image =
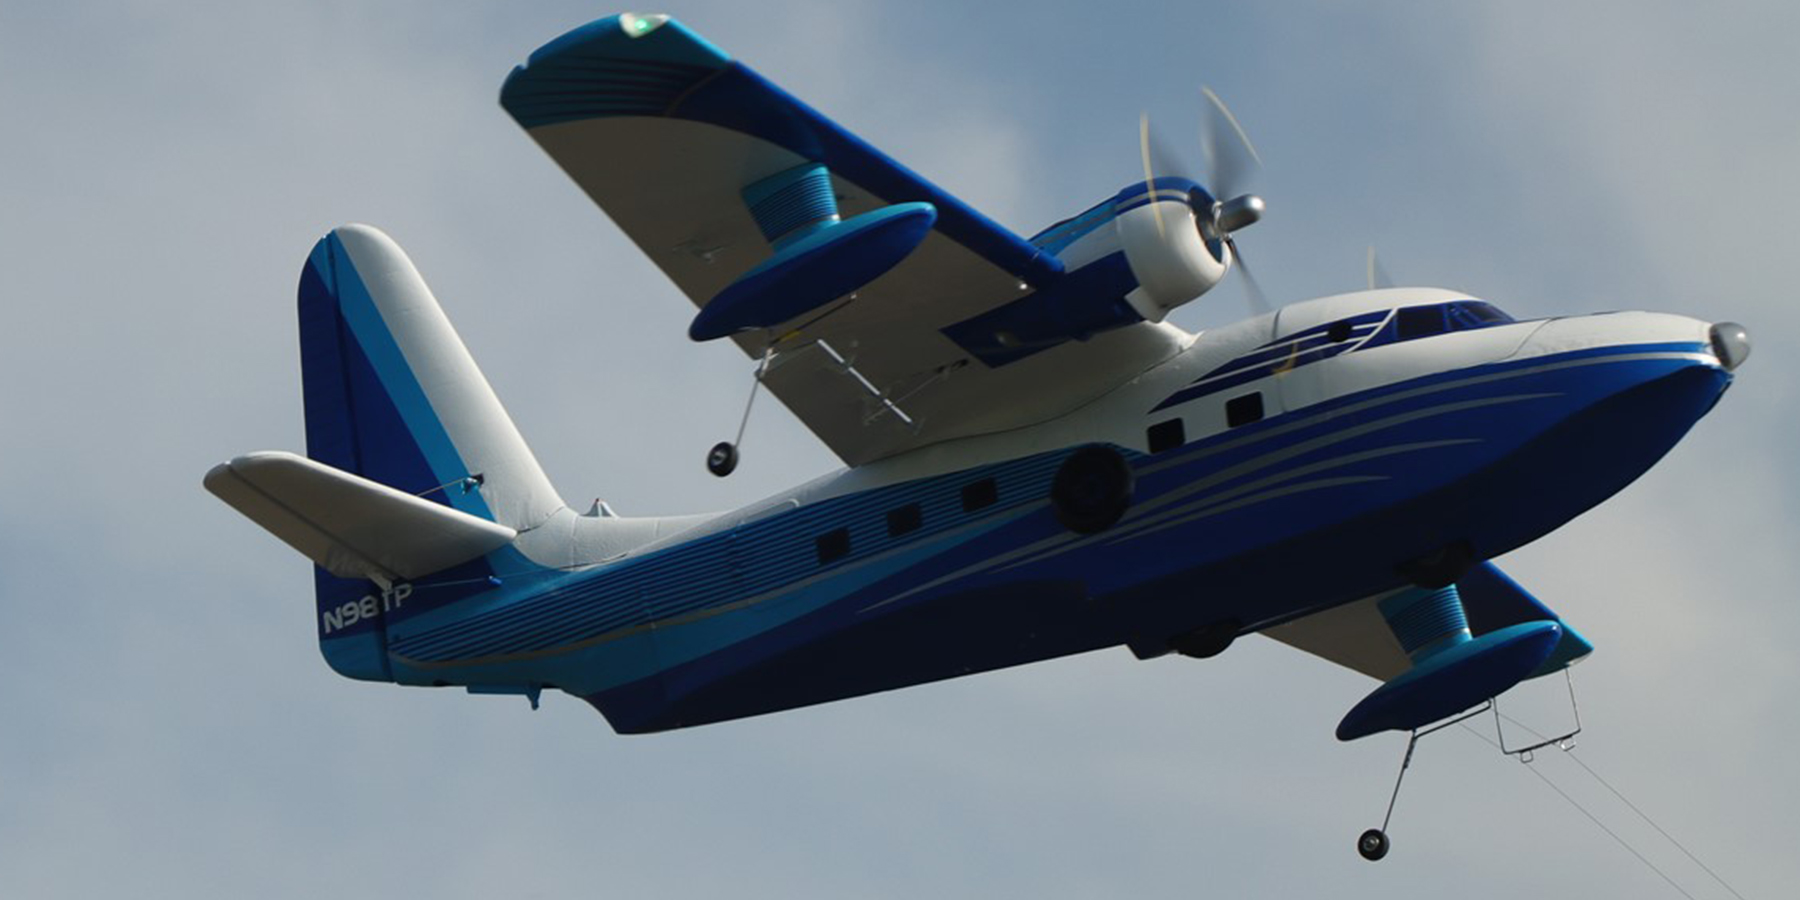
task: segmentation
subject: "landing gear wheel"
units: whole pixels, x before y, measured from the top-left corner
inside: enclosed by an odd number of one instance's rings
[[[736,446],[730,442],[719,442],[709,452],[706,459],[706,467],[711,474],[721,478],[730,475],[736,468],[739,456]]]
[[[1357,848],[1360,855],[1368,861],[1379,861],[1387,855],[1391,845],[1388,837],[1383,830],[1371,828],[1362,834],[1357,843]]]
[[[1130,504],[1134,479],[1130,464],[1114,448],[1098,445],[1090,445],[1077,450],[1064,461],[1054,477],[1050,496],[1057,519],[1072,531],[1082,534],[1093,534],[1109,528],[1120,519]]]

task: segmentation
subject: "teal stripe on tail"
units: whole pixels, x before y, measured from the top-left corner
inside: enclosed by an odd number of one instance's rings
[[[307,455],[317,461],[523,532],[545,522],[564,505],[411,261],[388,236],[369,226],[349,225],[335,230],[316,243],[301,272],[298,301]],[[326,660],[344,676],[391,681],[386,652],[388,620],[426,606],[436,606],[487,588],[501,558],[523,562],[512,549],[505,548],[428,579],[461,587],[384,586],[314,570],[321,642]]]

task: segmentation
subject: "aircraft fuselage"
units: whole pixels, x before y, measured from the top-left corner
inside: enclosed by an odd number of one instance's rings
[[[1517,322],[1462,294],[1402,288],[1323,298],[1199,335],[1185,351],[1081,409],[1040,425],[945,443],[830,475],[596,566],[510,578],[474,593],[415,590],[407,606],[386,611],[387,666],[394,681],[511,690],[556,687],[589,699],[621,732],[651,731],[734,718],[1121,644],[1149,657],[1196,633],[1228,638],[1407,584],[1430,561],[1489,559],[1538,538],[1621,489],[1664,455],[1731,382],[1709,324],[1669,314],[1623,313]],[[1048,498],[1059,466],[1079,445],[1109,445],[1130,463],[1135,483],[1124,517],[1092,535],[1066,528]]]

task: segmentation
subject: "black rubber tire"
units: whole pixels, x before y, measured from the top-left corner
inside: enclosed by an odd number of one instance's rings
[[[1050,496],[1057,519],[1071,531],[1082,534],[1093,534],[1109,528],[1119,520],[1130,505],[1134,484],[1134,475],[1130,465],[1116,449],[1100,445],[1088,445],[1077,450],[1064,460],[1054,477]]]
[[[706,467],[711,474],[721,478],[730,475],[735,469],[738,463],[739,455],[736,446],[730,442],[719,442],[709,452],[706,459]]]
[[[1389,839],[1383,830],[1371,828],[1364,832],[1357,841],[1357,848],[1360,855],[1371,862],[1380,860],[1386,856],[1391,846]]]

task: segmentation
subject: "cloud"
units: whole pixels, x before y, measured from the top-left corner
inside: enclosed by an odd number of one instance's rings
[[[1382,811],[1401,741],[1334,742],[1329,728],[1369,684],[1272,642],[1246,640],[1209,663],[1096,654],[690,732],[622,739],[581,703],[558,696],[533,715],[520,702],[338,680],[316,658],[305,564],[198,489],[204,468],[235,451],[301,445],[292,317],[294,280],[310,242],[343,220],[373,221],[409,248],[563,491],[575,502],[600,493],[632,513],[728,508],[836,465],[789,416],[760,405],[740,474],[721,483],[700,471],[701,453],[735,427],[750,369],[736,350],[688,344],[686,303],[495,106],[498,79],[532,47],[594,13],[577,5],[66,4],[0,12],[0,105],[18,126],[0,148],[8,325],[0,334],[0,455],[8,474],[0,518],[0,644],[13,676],[1,691],[13,723],[0,737],[0,892],[33,896],[357,893],[952,896],[1071,895],[1178,887],[1212,893],[1418,894],[1453,882],[1473,897],[1545,891],[1624,897],[1664,888],[1526,772],[1457,731],[1427,742],[1401,798],[1394,858],[1369,868],[1349,845]],[[1142,107],[1177,130],[1202,80],[1222,88],[1264,152],[1271,217],[1243,240],[1278,298],[1358,287],[1369,241],[1399,278],[1455,282],[1529,314],[1647,304],[1748,321],[1760,345],[1737,387],[1668,460],[1625,494],[1505,563],[1601,647],[1580,669],[1587,758],[1753,896],[1800,875],[1779,841],[1796,785],[1784,758],[1796,670],[1779,639],[1793,628],[1792,376],[1780,350],[1793,323],[1780,270],[1795,137],[1787,11],[1505,7],[1471,12],[1325,4],[1263,11],[1126,3],[1102,17],[1081,6],[700,5],[681,13],[711,38],[917,169],[1022,231],[1081,209],[1136,177],[1133,124]]]

